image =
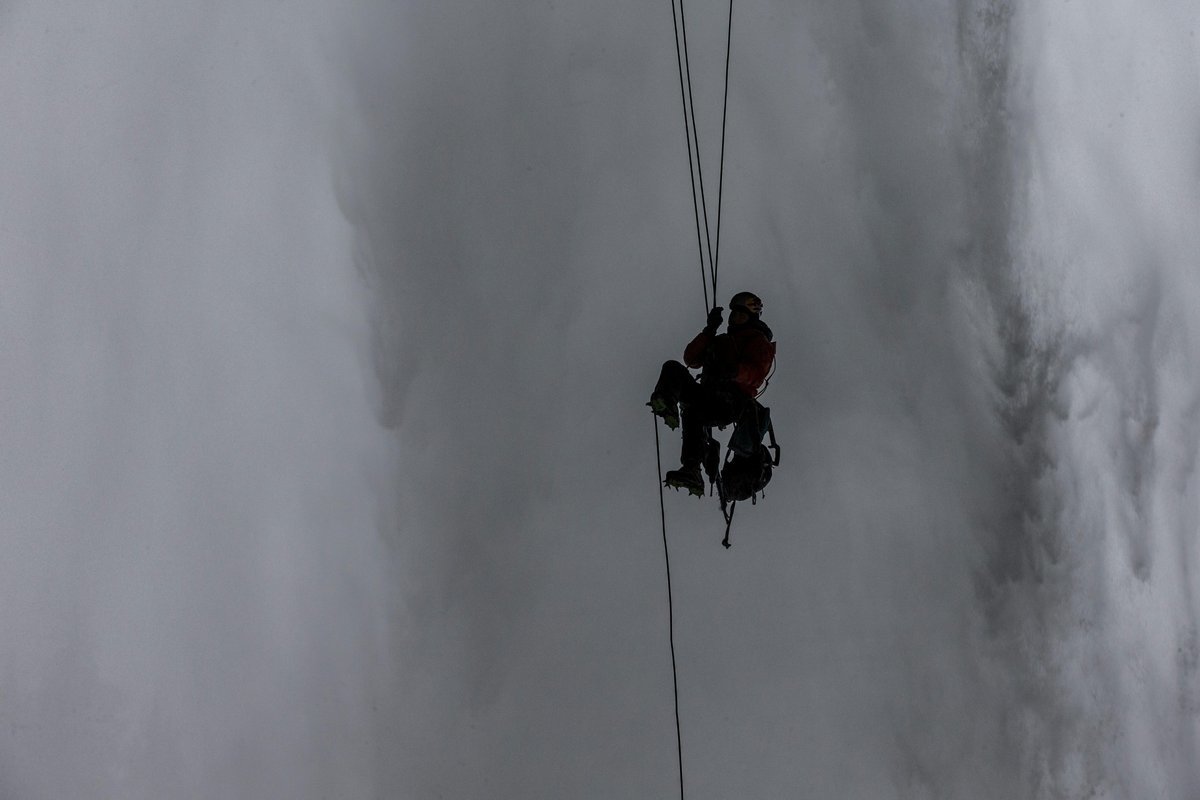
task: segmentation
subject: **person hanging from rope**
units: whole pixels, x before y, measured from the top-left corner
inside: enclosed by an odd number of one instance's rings
[[[726,334],[716,333],[723,320],[723,310],[717,306],[710,311],[705,328],[686,346],[683,362],[665,361],[648,405],[673,431],[682,422],[681,469],[666,472],[664,484],[677,489],[687,489],[692,495],[703,496],[705,488],[700,466],[705,458],[711,427],[724,427],[735,422],[753,402],[773,363],[775,350],[772,331],[760,318],[763,306],[761,299],[751,292],[739,292],[729,301],[730,316]],[[689,373],[689,368],[702,370],[698,381]]]

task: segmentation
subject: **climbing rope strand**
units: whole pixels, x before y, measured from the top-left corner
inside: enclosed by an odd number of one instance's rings
[[[716,217],[716,241],[711,270],[712,277],[714,302],[717,294],[723,197],[723,182],[728,104],[732,33],[733,7],[733,0],[730,0],[727,28],[727,43],[724,84],[724,93],[718,185],[718,201]]]
[[[657,417],[652,416],[655,432],[656,458],[656,480],[658,484],[664,553],[664,559],[666,567],[668,603],[669,636],[672,670],[675,720],[679,776],[680,800],[684,800],[684,788],[678,684],[675,647],[674,641],[673,602],[665,510],[661,463],[661,451]]]
[[[679,78],[689,165],[689,176],[690,180],[702,281],[704,293],[704,309],[706,314],[711,307],[708,299],[709,271],[706,265],[702,236],[699,205],[697,198],[696,175],[695,165],[698,160],[698,144],[695,156],[693,156],[691,115],[688,105],[689,92],[685,87],[685,52],[680,45],[680,25],[676,10],[675,0],[671,0],[672,13]],[[690,66],[687,71],[690,77]],[[713,303],[715,305],[715,290]]]
[[[703,212],[704,240],[707,246],[708,266],[708,277],[714,279],[713,304],[716,305],[713,246],[702,167],[702,159],[696,117],[696,110],[690,73],[690,52],[688,41],[684,0],[679,0],[679,14],[683,48],[683,62],[686,70],[687,98],[690,111],[692,138],[694,143],[695,161],[694,165],[699,187],[699,204]]]
[[[715,226],[710,224],[692,84],[690,73],[690,57],[684,4],[685,0],[678,0],[678,12],[675,0],[671,0],[673,25],[689,164],[689,171],[706,312],[717,303],[720,238],[723,203],[723,179],[726,143],[732,34],[733,0],[729,4],[718,182],[718,193]],[[712,289],[712,303],[709,302],[709,285]]]

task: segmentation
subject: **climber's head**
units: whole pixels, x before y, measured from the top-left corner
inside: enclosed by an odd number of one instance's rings
[[[739,292],[731,298],[729,303],[730,315],[730,324],[739,325],[747,323],[752,319],[758,319],[763,309],[762,300],[756,295],[750,292]]]

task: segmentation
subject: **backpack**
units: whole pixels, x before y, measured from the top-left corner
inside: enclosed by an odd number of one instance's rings
[[[752,401],[738,420],[729,441],[727,457],[721,469],[721,484],[725,501],[732,502],[749,499],[754,500],[762,493],[772,476],[772,468],[779,463],[779,447],[776,443],[769,410],[756,401]],[[770,435],[771,447],[763,444],[764,437]]]

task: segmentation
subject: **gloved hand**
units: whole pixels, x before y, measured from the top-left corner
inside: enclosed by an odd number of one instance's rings
[[[723,321],[723,307],[715,307],[709,312],[704,332],[710,335],[714,335]]]

